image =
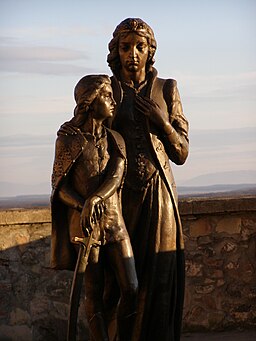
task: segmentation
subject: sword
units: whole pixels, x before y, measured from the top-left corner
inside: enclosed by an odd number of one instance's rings
[[[93,238],[93,232],[91,232],[88,237],[82,237],[84,238],[76,237],[72,238],[72,242],[79,245],[79,251],[77,261],[73,278],[70,297],[69,306],[68,333],[67,331],[67,341],[76,341],[76,336],[77,320],[79,305],[80,298],[83,281],[84,274],[86,269],[91,248],[94,245],[101,245],[101,243]]]

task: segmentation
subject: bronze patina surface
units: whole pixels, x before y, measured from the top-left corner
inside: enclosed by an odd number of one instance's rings
[[[184,293],[184,246],[182,228],[178,208],[176,187],[170,162],[181,165],[187,160],[189,146],[188,131],[188,122],[184,115],[176,80],[159,78],[153,65],[156,48],[156,42],[153,31],[148,24],[138,18],[127,18],[117,26],[109,43],[109,51],[107,61],[112,71],[111,84],[115,106],[113,114],[105,118],[104,125],[112,130],[105,129],[107,135],[121,134],[125,147],[121,148],[122,143],[116,141],[118,155],[123,154],[122,150],[126,148],[127,167],[123,173],[118,166],[117,174],[122,173],[122,192],[116,187],[117,193],[122,193],[122,207],[117,215],[125,223],[118,228],[116,239],[108,245],[113,246],[120,238],[129,244],[124,247],[124,253],[118,257],[111,251],[108,255],[114,255],[114,267],[116,276],[109,277],[102,287],[102,278],[92,269],[88,286],[92,285],[91,280],[100,285],[100,290],[105,292],[103,305],[105,313],[104,321],[111,327],[117,324],[117,328],[110,328],[112,333],[94,336],[94,340],[173,341],[180,340]],[[66,146],[80,145],[72,136],[76,133],[71,120],[61,127],[58,134],[68,141]],[[70,187],[80,189],[81,178],[85,179],[88,187],[93,186],[93,182],[84,172],[82,177],[77,177]],[[89,173],[95,171],[94,167],[99,166],[98,157],[94,157],[93,146],[90,152],[92,170],[86,169]],[[75,215],[79,221],[84,202],[78,200],[72,209],[76,211]],[[65,154],[65,163],[69,169],[75,155],[79,155],[78,151]],[[82,215],[82,224],[88,223],[89,211],[83,208]],[[99,211],[94,218],[93,222],[101,222],[103,207],[99,207]],[[128,260],[128,267],[119,268],[116,259]],[[120,314],[120,304],[124,300],[132,302],[131,306],[124,304],[125,311]],[[108,139],[104,139],[99,150],[108,149]],[[106,166],[112,159],[111,154],[104,154]],[[114,290],[117,278],[121,292],[121,299],[118,290]],[[81,163],[71,169],[83,168],[84,160],[80,158]],[[103,162],[101,175],[103,179],[105,167]],[[138,279],[138,293],[135,309],[134,304],[137,290]],[[96,313],[94,321],[101,321]],[[79,102],[75,112],[74,121],[79,107]],[[66,194],[61,190],[62,201]],[[136,275],[134,271],[133,254],[135,261]],[[108,180],[116,176],[114,171]],[[114,315],[118,306],[117,317]],[[126,269],[131,276],[127,277]],[[61,219],[61,211],[57,217]],[[108,260],[110,256],[103,255]]]
[[[73,269],[77,259],[77,242],[81,241],[81,245],[73,282],[71,297],[71,305],[76,303],[76,307],[71,306],[68,336],[68,340],[75,340],[75,330],[78,305],[80,292],[83,272],[85,275],[85,309],[92,340],[108,340],[108,325],[111,315],[108,311],[103,298],[105,283],[108,278],[114,278],[118,284],[117,300],[111,303],[110,309],[115,303],[116,311],[117,337],[121,340],[130,340],[136,307],[137,279],[132,248],[122,215],[120,194],[126,167],[125,143],[119,133],[105,127],[102,122],[113,115],[115,104],[112,93],[110,77],[102,75],[90,75],[82,78],[78,83],[75,89],[75,97],[77,104],[74,112],[74,116],[68,124],[70,130],[70,134],[59,134],[56,141],[55,158],[52,179],[53,192],[52,197],[52,267],[59,269]],[[116,287],[109,287],[109,296]],[[89,235],[88,241],[84,237]]]
[[[164,79],[157,77],[157,70],[153,67],[156,44],[153,32],[149,25],[139,18],[127,18],[116,27],[109,45],[108,63],[113,73],[112,80],[112,86],[117,108],[114,116],[111,120],[111,126],[123,136],[126,144],[128,165],[123,190],[123,215],[131,240],[134,253],[139,286],[139,292],[133,340],[142,341],[154,340],[169,341],[179,340],[180,336],[184,291],[184,245],[181,224],[178,209],[176,187],[171,168],[170,161],[180,165],[184,163],[188,155],[188,123],[184,115],[177,86],[177,82],[173,79]]]

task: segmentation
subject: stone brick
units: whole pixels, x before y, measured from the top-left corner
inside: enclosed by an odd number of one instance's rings
[[[244,287],[244,294],[247,295],[248,298],[251,299],[256,299],[256,279],[253,285],[248,285]],[[254,300],[252,301],[255,302],[256,305],[256,300]]]
[[[47,297],[37,294],[30,302],[30,311],[33,321],[36,320],[38,320],[41,316],[45,316],[48,314],[50,305],[49,300]]]
[[[216,285],[218,287],[220,287],[224,285],[225,284],[225,280],[221,278],[217,280]]]
[[[0,320],[8,320],[10,312],[10,308],[12,300],[12,284],[7,280],[3,280],[1,281],[0,282]]]
[[[241,231],[241,218],[239,217],[225,217],[219,221],[216,227],[216,232],[220,233],[223,232],[229,234],[239,234]]]
[[[243,288],[241,284],[240,283],[232,282],[227,286],[227,288],[226,293],[231,297],[235,299],[236,298],[241,298],[242,296],[242,290]]]
[[[253,279],[256,280],[256,276],[255,269],[252,263],[248,260],[241,260],[240,271],[240,275],[243,279],[244,282],[247,283],[251,282]]]
[[[190,228],[190,236],[193,237],[199,237],[208,235],[212,232],[212,228],[211,226],[208,218],[202,218],[200,219],[192,222]]]
[[[216,302],[214,295],[205,295],[204,298],[204,303],[207,308],[212,311],[212,310],[216,310],[217,309]]]
[[[225,266],[225,269],[230,270],[235,270],[239,268],[239,264],[238,263],[230,262]]]
[[[214,284],[215,282],[216,281],[210,278],[205,278],[204,283],[205,285]]]
[[[53,301],[52,304],[52,310],[51,308],[52,315],[56,317],[64,320],[68,318],[69,310],[69,304],[61,302],[55,301]]]
[[[206,258],[205,257],[204,262],[208,267],[217,268],[222,268],[222,267],[224,260],[222,259],[210,258]]]
[[[186,276],[189,277],[195,277],[202,276],[202,264],[195,263],[192,261],[186,261]]]
[[[253,233],[255,233],[255,231],[256,219],[251,219],[251,216],[250,218],[248,217],[244,218],[243,216],[242,223],[243,221],[243,226],[247,228]]]
[[[207,245],[208,246],[203,245],[205,246],[198,246],[198,251],[199,249],[202,253],[204,257],[205,256],[206,258],[210,257],[214,257],[216,254],[216,250],[214,248]]]
[[[51,225],[50,223],[47,223],[43,224],[33,224],[29,230],[30,236],[30,241],[46,240],[47,237],[51,235]]]
[[[219,269],[213,269],[209,271],[208,274],[209,276],[210,274],[211,278],[215,278],[215,279],[219,278],[223,278],[224,276],[223,270]]]
[[[236,250],[237,248],[237,244],[233,242],[227,241],[229,242],[225,242],[225,243],[221,250],[222,253],[229,253]]]
[[[192,327],[198,327],[199,325],[204,328],[207,327],[208,323],[208,315],[206,310],[200,306],[198,305],[194,305],[191,310],[187,313],[186,318],[187,323],[189,323]]]
[[[28,265],[38,264],[39,261],[36,256],[37,256],[37,255],[33,248],[29,248],[31,249],[27,249],[22,255],[21,260],[23,264]]]
[[[199,237],[197,242],[199,246],[201,245],[205,245],[205,244],[207,245],[212,243],[212,238],[210,237],[212,236],[206,235],[201,237]]]
[[[0,326],[0,340],[6,341],[4,340],[19,341],[32,341],[32,333],[30,328],[26,325],[23,325],[19,326]]]
[[[195,292],[199,294],[208,294],[212,293],[215,289],[215,286],[213,285],[199,285],[201,286],[196,286],[195,288]]]
[[[220,325],[221,327],[222,321],[223,321],[225,317],[225,313],[222,311],[215,311],[210,313],[209,314],[209,330],[218,329]]]
[[[22,309],[18,308],[17,308],[12,311],[11,310],[10,319],[10,325],[30,325],[30,316],[28,312]]]
[[[240,322],[241,325],[242,323],[250,318],[252,314],[250,313],[252,312],[231,312],[231,316],[236,320]]]
[[[184,311],[185,315],[188,309],[191,305],[191,299],[192,299],[191,295],[191,291],[187,289],[185,290],[184,305]]]
[[[248,240],[255,232],[252,228],[242,227],[241,234],[241,239],[244,241]]]
[[[196,249],[197,251],[197,244],[196,240],[191,240],[191,239],[187,237],[188,238],[185,241],[185,251],[187,255],[191,255],[193,252],[193,255]],[[187,240],[187,243],[186,241]]]
[[[62,341],[66,340],[67,330],[67,322],[68,321],[59,319],[53,318],[49,313],[48,315],[40,319],[34,321],[32,329],[33,335],[33,340],[40,341]],[[77,340],[84,340],[81,338],[77,338]]]

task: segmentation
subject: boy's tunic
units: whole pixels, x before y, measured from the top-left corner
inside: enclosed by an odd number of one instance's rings
[[[74,269],[76,261],[76,253],[70,238],[77,236],[82,238],[83,234],[80,225],[80,217],[81,213],[76,207],[69,207],[60,200],[58,194],[63,183],[67,181],[70,188],[81,197],[85,200],[96,192],[107,177],[111,177],[115,175],[115,165],[116,157],[121,157],[125,160],[125,148],[123,140],[119,134],[109,129],[104,129],[105,132],[101,138],[96,141],[94,137],[90,134],[79,131],[74,135],[60,135],[57,139],[55,156],[52,179],[52,253],[51,261],[52,267],[59,269]],[[94,231],[94,237],[102,242],[103,245],[109,242],[115,242],[129,237],[126,230],[121,211],[121,205],[118,190],[113,195],[105,200],[105,208],[103,216],[96,224]]]

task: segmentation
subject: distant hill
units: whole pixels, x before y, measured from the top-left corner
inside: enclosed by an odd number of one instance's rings
[[[180,198],[193,197],[204,197],[243,196],[252,196],[256,195],[256,183],[252,184],[243,184],[225,185],[221,184],[210,186],[178,186],[178,193]],[[47,207],[51,206],[50,205],[50,195],[23,195],[19,196],[0,197],[0,209],[15,208]]]
[[[209,186],[178,186],[177,188],[179,196],[179,197],[196,196],[226,196],[249,195],[256,195],[256,183],[252,183],[254,184],[220,184]]]
[[[201,175],[190,179],[184,182],[182,182],[181,186],[185,187],[212,186],[217,185],[215,186],[221,185],[232,184],[229,186],[232,186],[236,184],[238,185],[243,184],[240,186],[244,186],[244,184],[248,184],[250,187],[250,184],[256,184],[256,171],[254,170],[242,170],[240,171],[236,171],[218,172],[206,174]]]
[[[41,207],[46,207],[50,206],[50,196],[48,195],[22,195],[22,196],[2,197],[0,197],[0,209],[11,208],[22,208]]]
[[[256,184],[256,171],[250,170],[244,170],[242,171],[218,172],[206,174],[203,174],[185,181],[179,182],[177,181],[178,186],[186,191],[191,189],[194,193],[194,189],[199,187],[204,191],[204,186],[206,191],[209,186],[220,186],[220,185],[227,186],[235,186],[233,185],[244,186],[246,183],[248,187],[252,184]],[[51,192],[51,186],[50,182],[44,182],[36,184],[26,184],[6,182],[0,182],[0,197],[30,196],[39,195],[43,195]],[[215,192],[214,187],[209,190]],[[228,191],[230,188],[226,187]]]

